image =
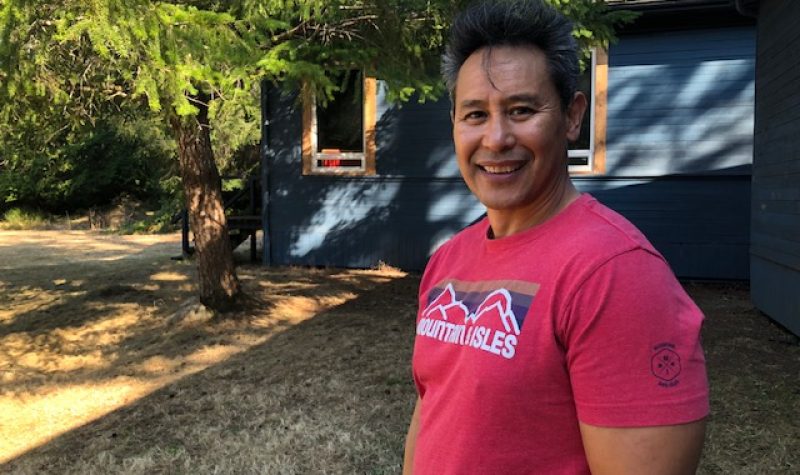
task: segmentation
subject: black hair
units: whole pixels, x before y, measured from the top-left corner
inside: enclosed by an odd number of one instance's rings
[[[462,64],[475,52],[483,48],[499,46],[533,46],[542,51],[546,58],[550,77],[559,95],[562,109],[566,109],[571,103],[576,90],[579,73],[578,46],[572,34],[573,27],[572,22],[554,8],[540,0],[514,0],[494,1],[484,0],[472,4],[456,16],[450,31],[450,37],[442,61],[442,73],[447,87],[453,100],[457,77]]]

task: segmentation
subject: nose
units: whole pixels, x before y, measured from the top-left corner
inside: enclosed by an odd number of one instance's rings
[[[489,150],[497,152],[503,151],[512,148],[515,144],[516,140],[513,133],[512,126],[508,118],[502,115],[493,115],[487,120],[482,140],[483,147]]]

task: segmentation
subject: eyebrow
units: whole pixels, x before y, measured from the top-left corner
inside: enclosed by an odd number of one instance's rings
[[[534,94],[528,94],[524,93],[510,96],[504,102],[524,102],[531,103],[535,105],[540,105],[544,103],[538,95]]]
[[[481,107],[484,103],[484,101],[476,99],[467,99],[469,100],[464,100],[458,103],[458,105],[462,108],[468,108]]]
[[[521,93],[509,96],[502,101],[505,103],[529,103],[539,107],[543,102],[538,95],[534,94]],[[462,108],[480,107],[484,105],[485,101],[477,99],[467,99],[459,102],[459,106]]]

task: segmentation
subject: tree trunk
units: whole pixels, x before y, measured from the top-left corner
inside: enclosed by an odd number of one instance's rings
[[[178,143],[180,167],[190,225],[194,235],[198,273],[199,295],[200,301],[211,309],[222,312],[230,309],[235,303],[240,292],[240,286],[235,272],[232,249],[230,243],[222,195],[221,180],[213,157],[208,120],[208,107],[202,104],[197,118],[185,118],[173,117],[170,121]]]

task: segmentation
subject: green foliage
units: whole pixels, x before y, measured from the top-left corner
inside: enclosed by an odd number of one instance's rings
[[[245,181],[239,178],[233,179],[224,179],[222,182],[222,188],[223,192],[230,192],[239,190],[244,189],[245,185]]]
[[[138,197],[159,192],[158,180],[166,174],[162,158],[174,154],[175,148],[162,135],[177,120],[187,120],[208,109],[217,161],[223,174],[252,172],[258,162],[257,144],[260,135],[259,84],[263,79],[294,89],[301,83],[316,90],[318,97],[329,97],[340,87],[335,80],[339,71],[359,69],[384,80],[390,100],[426,99],[438,97],[445,91],[439,77],[439,58],[453,12],[465,5],[465,0],[190,0],[186,1],[112,0],[65,0],[38,2],[27,0],[0,0],[0,192],[1,206],[20,205],[76,208],[107,199],[113,191],[126,191]],[[583,46],[604,45],[613,39],[613,27],[631,18],[630,14],[609,10],[604,3],[591,0],[548,0],[576,21],[575,35]],[[155,113],[161,125],[148,121],[147,133],[133,132],[142,122],[108,118],[140,114],[144,107]]]
[[[154,211],[145,213],[144,217],[122,225],[118,233],[125,234],[158,233],[170,232],[179,229],[180,223],[172,221],[174,217],[184,209],[184,203],[183,192],[180,177],[173,175],[166,175],[158,181],[158,185],[160,192],[156,203],[151,203],[151,207],[157,207]]]
[[[50,223],[46,215],[37,211],[26,210],[19,208],[12,208],[6,211],[0,224],[0,229],[11,230],[20,230],[43,229],[49,227]]]
[[[138,220],[122,225],[118,231],[121,234],[151,234],[171,232],[177,229],[179,225],[171,223],[175,211],[170,212],[163,208],[143,219]]]
[[[54,118],[17,126],[23,134],[0,137],[2,156],[0,163],[0,195],[3,199],[0,209],[11,206],[28,206],[55,212],[77,210],[108,203],[122,192],[148,202],[157,201],[165,192],[160,179],[169,175],[175,151],[174,143],[163,135],[163,130],[144,117],[122,116],[99,119],[94,126],[88,125],[58,130]],[[47,135],[36,133],[44,128]]]
[[[259,84],[254,82],[249,91],[242,90],[238,92],[236,96],[224,101],[213,101],[209,113],[212,125],[211,138],[216,162],[221,175],[247,176],[253,173],[259,165],[259,145],[261,132],[260,115],[260,89]]]
[[[0,5],[0,67],[4,97],[47,98],[33,110],[56,106],[67,111],[69,120],[88,121],[105,102],[139,101],[168,117],[187,117],[199,113],[200,102],[208,103],[220,119],[242,123],[258,122],[252,110],[258,106],[253,96],[262,77],[294,88],[301,81],[315,88],[322,98],[337,89],[330,76],[341,70],[361,69],[386,81],[390,99],[406,100],[414,94],[421,99],[436,97],[444,91],[438,77],[439,57],[452,13],[467,2],[463,0],[246,0],[223,2],[207,0],[181,1],[111,0],[34,2],[27,0],[4,0]],[[613,38],[613,26],[630,19],[630,14],[612,10],[596,0],[548,0],[576,21],[575,35],[585,46],[605,44]],[[237,136],[218,137],[230,150],[253,140],[254,129],[250,128]],[[233,103],[228,112],[218,102]],[[5,111],[6,119],[21,113]]]
[[[637,17],[638,13],[622,10],[611,10],[604,1],[588,0],[546,0],[562,12],[573,21],[574,25],[573,35],[581,46],[583,53],[583,59],[587,60],[590,56],[589,50],[593,47],[606,47],[616,39],[615,28],[630,22]]]

